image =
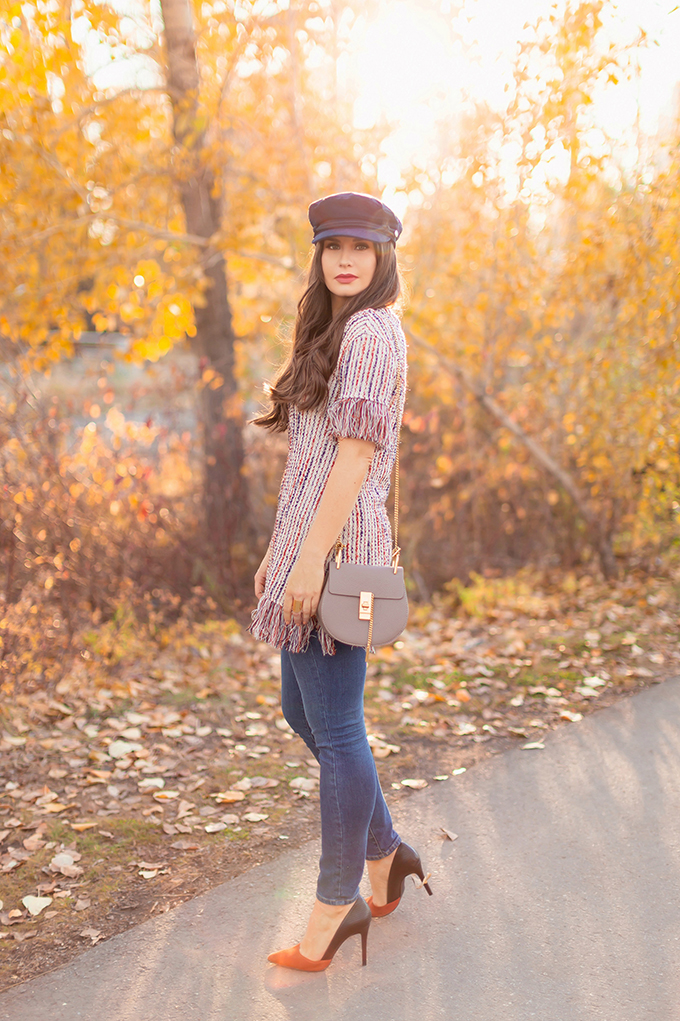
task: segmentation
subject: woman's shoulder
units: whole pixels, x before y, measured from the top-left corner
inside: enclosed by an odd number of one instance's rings
[[[392,308],[383,307],[381,308],[369,308],[360,310],[352,315],[347,321],[344,328],[344,336],[355,336],[370,333],[384,334],[387,330],[391,334],[396,330],[401,330],[401,324],[399,318]]]
[[[391,308],[363,308],[349,317],[343,330],[341,349],[346,357],[353,348],[366,348],[368,342],[372,348],[384,349],[386,356],[390,351],[393,356],[403,357],[405,353],[405,340],[398,316]]]

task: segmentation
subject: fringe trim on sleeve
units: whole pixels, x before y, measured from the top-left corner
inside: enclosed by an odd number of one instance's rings
[[[257,639],[263,641],[279,649],[285,648],[290,652],[305,652],[308,647],[312,631],[316,627],[323,654],[334,655],[336,650],[334,640],[317,622],[315,618],[303,625],[285,623],[282,606],[274,601],[263,596],[251,616],[251,623],[247,630]]]
[[[359,398],[345,398],[333,402],[328,408],[328,420],[332,436],[362,439],[375,443],[380,448],[386,448],[394,429],[391,419],[388,406],[376,402],[372,400]]]

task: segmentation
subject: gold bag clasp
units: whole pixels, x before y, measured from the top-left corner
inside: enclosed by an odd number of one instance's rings
[[[359,620],[370,620],[371,618],[373,603],[373,593],[369,591],[361,591],[359,597]]]

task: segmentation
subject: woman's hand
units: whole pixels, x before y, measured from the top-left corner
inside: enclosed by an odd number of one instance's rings
[[[259,600],[264,592],[267,569],[271,554],[271,546],[268,546],[267,551],[260,564],[254,577],[254,589],[256,598]]]
[[[283,612],[285,623],[306,624],[315,613],[323,586],[324,574],[324,560],[314,555],[306,554],[304,549],[291,570],[284,596]],[[294,600],[296,604],[296,611],[292,609]]]

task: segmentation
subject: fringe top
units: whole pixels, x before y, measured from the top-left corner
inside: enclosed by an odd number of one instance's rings
[[[328,399],[325,407],[303,412],[293,406],[289,407],[288,456],[281,482],[264,592],[251,616],[250,633],[277,648],[295,652],[306,651],[313,628],[317,627],[324,654],[335,654],[335,642],[314,617],[304,625],[284,623],[283,610],[284,594],[289,576],[313,520],[337,455],[337,438],[350,437],[371,441],[377,445],[370,467],[352,511],[342,531],[343,560],[351,563],[390,565],[393,538],[386,508],[405,398],[406,382],[406,341],[397,315],[390,309],[370,309],[357,312],[345,325],[337,365],[328,382]],[[403,384],[397,401],[397,382],[400,375]],[[333,559],[333,548],[327,554],[326,563]]]

